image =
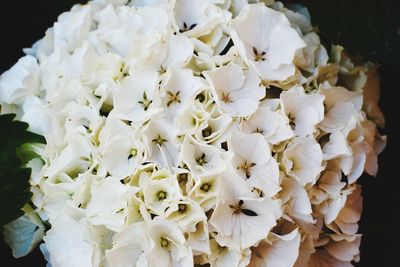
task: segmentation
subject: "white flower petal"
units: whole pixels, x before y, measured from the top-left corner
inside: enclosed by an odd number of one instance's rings
[[[303,186],[308,183],[315,184],[318,176],[323,169],[322,164],[323,156],[320,145],[312,138],[296,138],[290,143],[284,151],[282,160],[288,175],[294,178]]]
[[[24,102],[27,97],[35,95],[39,93],[39,67],[37,61],[37,59],[31,56],[25,56],[20,58],[16,64],[12,68],[5,72],[0,76],[0,103],[13,104],[20,104]]]
[[[295,68],[292,63],[296,50],[305,46],[305,44],[294,29],[292,29],[289,22],[285,16],[281,13],[264,6],[264,4],[254,4],[252,5],[246,5],[242,10],[239,16],[232,21],[233,30],[231,34],[233,41],[238,48],[239,53],[246,61],[263,79],[283,81],[295,74]]]
[[[297,229],[286,235],[281,236],[271,233],[270,244],[264,241],[262,242],[256,247],[252,249],[252,257],[250,262],[249,267],[260,267],[265,266],[288,267],[293,266],[297,259],[299,253],[300,239],[301,239],[299,231]]]
[[[122,231],[126,221],[128,201],[130,196],[137,191],[135,188],[123,185],[119,179],[111,177],[110,177],[100,182],[95,182],[92,186],[91,193],[92,197],[86,209],[87,215],[89,222],[95,225],[103,225],[113,231],[118,232]]]
[[[248,133],[258,132],[262,134],[270,144],[277,144],[294,136],[293,132],[289,125],[289,119],[278,111],[273,111],[268,107],[260,106],[257,110],[249,119],[244,122],[242,130]]]
[[[131,75],[123,80],[116,90],[114,96],[114,108],[116,116],[123,120],[127,120],[135,122],[141,122],[160,111],[156,106],[157,85],[159,78],[157,72],[139,72]]]
[[[281,96],[281,107],[284,112],[291,120],[294,125],[294,132],[296,136],[304,137],[312,134],[316,131],[315,127],[324,117],[324,105],[323,107],[324,96],[316,94],[305,94],[303,87],[295,87],[291,89],[282,93]]]
[[[250,115],[255,112],[259,104],[259,102],[265,95],[265,90],[260,85],[259,77],[252,71],[243,71],[239,65],[233,63],[226,66],[215,69],[215,70],[204,72],[205,77],[207,78],[211,85],[211,87],[215,100],[219,106],[232,116],[244,117]]]

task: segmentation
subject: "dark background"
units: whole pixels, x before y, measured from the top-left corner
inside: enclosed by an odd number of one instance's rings
[[[388,135],[388,145],[379,159],[380,170],[377,177],[362,176],[359,181],[363,186],[364,210],[360,225],[360,231],[363,235],[361,246],[361,262],[356,266],[400,266],[400,260],[399,256],[400,250],[400,182],[400,153],[399,130],[398,126],[400,114],[400,100],[398,96],[400,88],[400,65],[394,65],[390,66],[384,65],[381,69],[382,92],[380,105],[386,117],[386,128],[381,131]],[[51,26],[61,11],[69,9],[72,2],[83,2],[68,0],[21,0],[19,1],[2,1],[0,8],[0,74],[8,69],[23,55],[22,49],[30,46],[37,40],[43,36],[46,29]],[[1,235],[0,240],[0,266],[4,267],[23,266],[33,266],[38,267],[45,266],[45,261],[38,248],[27,256],[17,260],[12,257],[10,249],[5,245]]]

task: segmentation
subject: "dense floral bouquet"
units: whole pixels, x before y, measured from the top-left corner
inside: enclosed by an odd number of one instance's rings
[[[1,76],[0,85],[1,114],[15,113],[19,119],[30,124],[30,130],[45,137],[47,143],[30,146],[36,156],[26,164],[32,169],[30,183],[33,196],[30,203],[24,207],[25,215],[5,226],[5,235],[16,256],[23,256],[42,240],[41,249],[52,267],[102,266],[188,266],[208,264],[215,266],[348,266],[358,260],[361,235],[357,233],[362,206],[361,187],[355,183],[364,170],[373,176],[377,171],[377,156],[385,146],[385,137],[378,134],[376,125],[383,126],[384,119],[377,105],[376,67],[370,63],[355,65],[340,46],[332,46],[328,54],[311,24],[306,9],[290,10],[276,1],[216,0],[94,0],[85,5],[77,5],[62,15],[54,25],[12,68]]]

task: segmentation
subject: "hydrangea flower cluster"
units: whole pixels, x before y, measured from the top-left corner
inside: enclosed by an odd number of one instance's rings
[[[385,139],[376,129],[385,122],[377,104],[376,68],[372,64],[355,65],[340,46],[332,46],[330,54],[321,43],[306,12],[289,10],[282,3],[269,0],[94,0],[85,5],[77,5],[62,15],[54,25],[12,68],[1,76],[0,85],[1,113],[16,113],[19,119],[29,123],[31,130],[46,137],[47,145],[34,145],[35,152],[41,156],[27,163],[33,170],[31,179],[32,209],[25,217],[37,225],[34,243],[44,240],[41,247],[52,267],[100,266],[111,267],[140,266],[188,266],[209,264],[213,266],[350,266],[358,260],[361,235],[357,233],[362,204],[361,187],[355,183],[364,171],[373,175],[377,173],[377,156],[385,146]]]

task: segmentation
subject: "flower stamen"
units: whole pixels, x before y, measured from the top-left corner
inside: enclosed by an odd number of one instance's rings
[[[259,61],[265,61],[266,59],[266,52],[264,51],[258,52],[258,51],[254,46],[253,48],[254,60],[258,62]]]
[[[256,163],[249,163],[248,161],[244,161],[242,165],[241,165],[236,168],[241,170],[246,173],[245,174],[247,179],[250,178],[251,174],[250,169],[256,165]]]
[[[143,95],[143,99],[142,101],[138,101],[138,103],[143,105],[144,111],[147,111],[151,104],[152,104],[153,100],[148,99],[146,92],[144,90]]]
[[[168,140],[161,137],[161,135],[158,135],[157,138],[155,138],[151,141],[159,145],[160,146],[162,146],[164,143],[165,142],[169,141]]]
[[[163,200],[167,198],[167,192],[163,191],[159,191],[157,194],[158,199],[159,201]]]
[[[167,103],[167,107],[168,107],[173,103],[178,102],[176,103],[181,103],[180,96],[179,98],[180,91],[178,91],[174,94],[173,92],[169,91],[167,91],[167,95],[168,94],[170,98],[168,102]]]
[[[160,243],[161,247],[166,248],[170,247],[169,246],[169,242],[166,238],[162,237],[161,238]]]
[[[229,93],[225,93],[223,92],[221,96],[221,100],[225,103],[230,103],[232,102],[230,98]]]
[[[202,166],[207,163],[206,158],[206,157],[205,153],[202,153],[202,155],[200,157],[196,158],[196,162],[201,166]]]
[[[185,22],[183,22],[183,27],[178,31],[181,33],[191,30],[195,27],[198,25],[195,23],[190,25],[190,26]]]

